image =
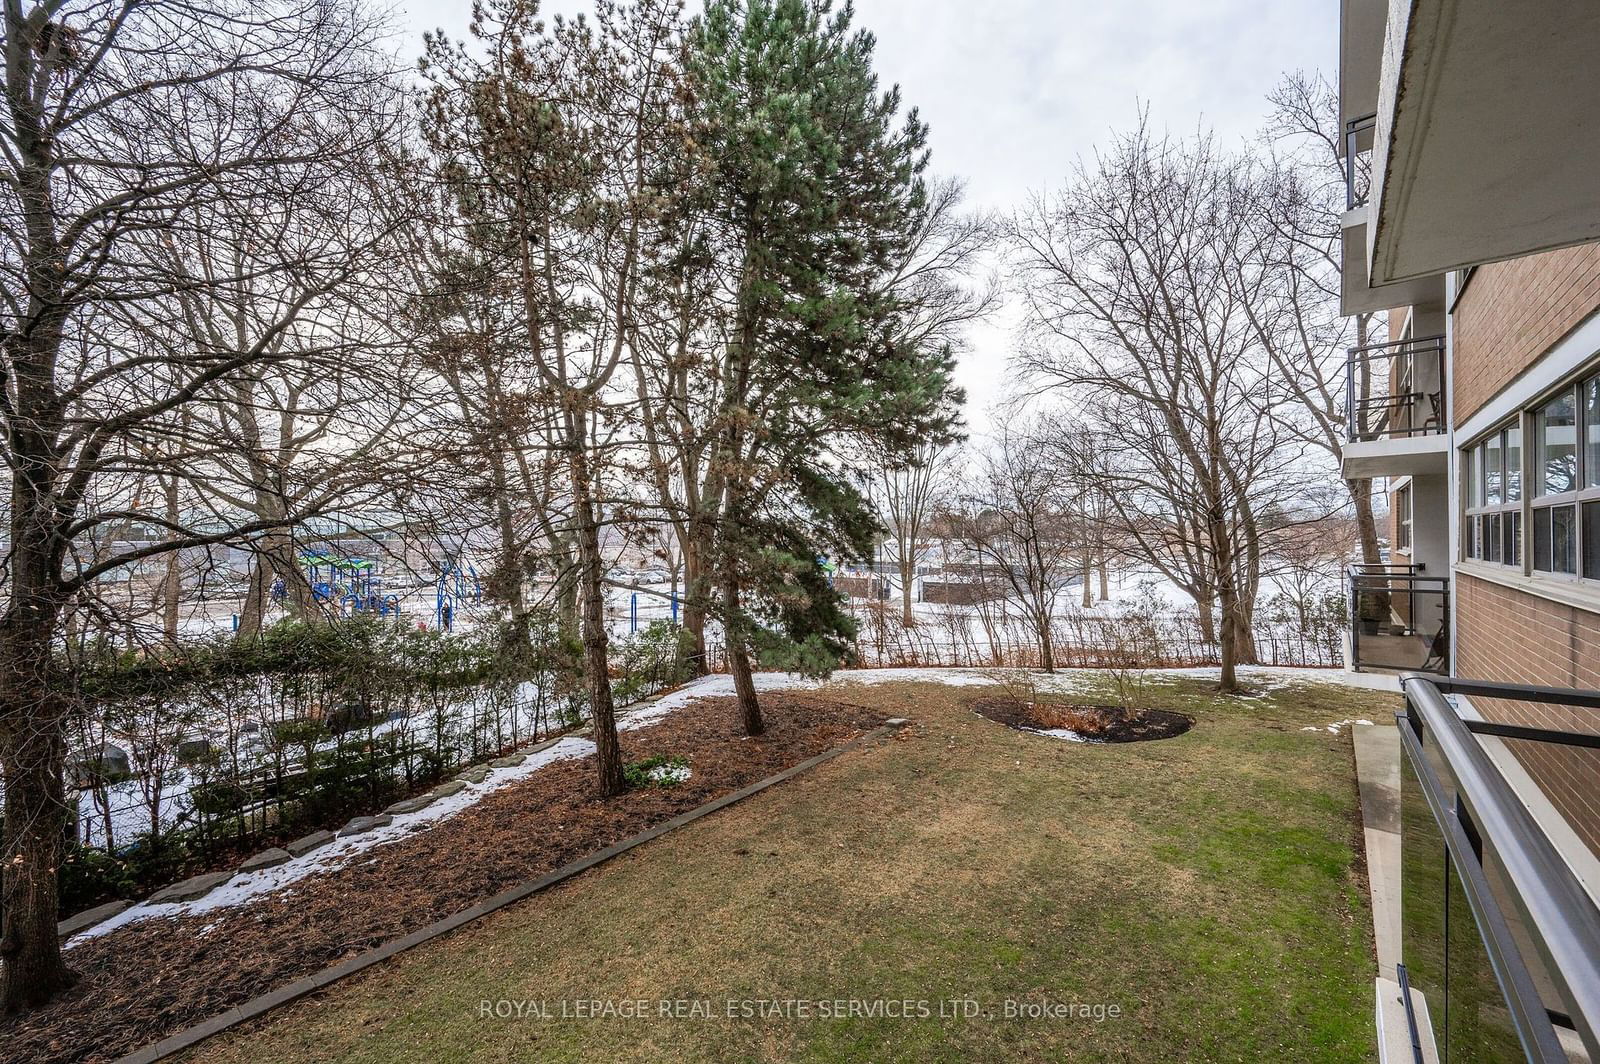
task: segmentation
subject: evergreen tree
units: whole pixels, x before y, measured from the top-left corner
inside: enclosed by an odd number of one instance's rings
[[[872,69],[873,37],[851,29],[851,6],[833,12],[827,0],[712,0],[690,33],[691,135],[703,157],[708,214],[715,220],[729,308],[720,371],[722,398],[713,475],[718,490],[717,601],[747,731],[758,734],[763,725],[751,675],[750,650],[766,665],[823,674],[846,657],[854,630],[823,570],[820,556],[865,558],[879,524],[853,473],[868,452],[910,455],[919,442],[947,439],[954,429],[961,394],[950,384],[954,358],[948,348],[907,340],[909,307],[895,278],[926,209],[927,130],[913,109],[902,118],[898,88],[881,91]]]

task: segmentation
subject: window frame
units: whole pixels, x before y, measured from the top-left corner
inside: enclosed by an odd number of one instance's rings
[[[1458,553],[1464,561],[1514,568],[1537,579],[1600,584],[1600,527],[1590,529],[1591,522],[1600,526],[1600,371],[1593,366],[1524,406],[1516,417],[1504,422],[1460,449],[1462,528]],[[1544,483],[1543,413],[1552,403],[1565,397],[1573,409],[1572,486],[1567,490],[1542,494]],[[1489,440],[1498,440],[1500,503],[1490,502]],[[1558,519],[1566,526],[1571,569],[1556,568]],[[1512,432],[1518,435],[1517,463],[1510,462]],[[1594,558],[1583,547],[1591,532],[1596,537]],[[1586,395],[1593,389],[1597,403],[1592,411],[1586,405]],[[1513,469],[1517,471],[1516,499],[1510,499]],[[1593,455],[1589,446],[1591,430],[1597,435]]]
[[[1414,508],[1412,485],[1409,481],[1394,491],[1395,529],[1395,551],[1413,554]]]
[[[1527,467],[1526,433],[1519,417],[1501,424],[1463,450],[1463,464],[1467,486],[1463,496],[1466,504],[1463,516],[1462,555],[1464,559],[1494,565],[1523,569],[1527,553]],[[1511,446],[1512,434],[1516,434],[1516,479],[1512,481]],[[1492,501],[1488,488],[1492,474],[1498,477],[1498,501]],[[1492,472],[1488,467],[1492,441],[1498,456],[1498,468]],[[1515,482],[1517,499],[1509,498]]]

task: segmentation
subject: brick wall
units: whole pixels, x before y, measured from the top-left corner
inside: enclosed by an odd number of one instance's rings
[[[1600,615],[1529,595],[1457,571],[1453,586],[1457,601],[1457,674],[1468,678],[1591,689],[1600,688]],[[1553,744],[1506,740],[1509,747],[1588,846],[1600,854],[1600,751],[1561,747]],[[1473,703],[1487,719],[1589,733],[1600,731],[1600,722],[1593,711],[1521,702],[1473,698]]]
[[[1600,306],[1600,243],[1592,243],[1479,267],[1458,302],[1454,317],[1454,421],[1457,427]]]

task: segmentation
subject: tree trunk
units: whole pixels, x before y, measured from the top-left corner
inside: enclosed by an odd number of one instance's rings
[[[531,659],[532,644],[528,626],[528,611],[524,589],[522,545],[517,535],[510,503],[510,490],[502,467],[497,460],[494,464],[497,497],[497,519],[500,538],[500,591],[505,597],[509,615],[509,629],[507,635],[507,649],[511,650],[520,666]]]
[[[265,618],[273,585],[279,577],[284,580],[286,596],[285,602],[291,616],[300,621],[316,616],[312,591],[299,566],[290,535],[280,530],[274,530],[263,536],[261,546],[252,560],[251,574],[240,616],[237,638],[250,638],[259,635],[265,625]]]
[[[1051,626],[1052,618],[1050,611],[1042,605],[1033,609],[1034,620],[1040,648],[1040,666],[1045,673],[1055,672],[1055,659]]]
[[[172,551],[167,554],[162,591],[162,608],[163,634],[167,644],[174,647],[177,643],[180,606],[181,578],[181,551]],[[165,478],[164,491],[167,520],[176,527],[180,518],[178,477]]]
[[[1109,600],[1109,582],[1108,565],[1103,553],[1098,563],[1099,587],[1099,601],[1104,602]]]
[[[57,871],[62,861],[69,816],[64,787],[66,703],[52,680],[51,641],[58,609],[40,604],[23,620],[15,606],[0,632],[0,722],[0,763],[5,780],[3,848],[0,852],[0,960],[4,960],[0,989],[0,1008],[10,1015],[42,1004],[75,981],[64,962],[57,933],[58,912]],[[26,594],[19,585],[17,601],[39,602],[42,596]]]
[[[902,545],[899,563],[901,582],[902,614],[902,626],[908,628],[915,627],[917,622],[913,610],[912,587],[915,571],[915,559],[909,556],[909,551]]]
[[[1221,610],[1220,639],[1220,663],[1219,690],[1223,693],[1235,693],[1238,689],[1236,670],[1238,658],[1238,626],[1237,617],[1238,601],[1230,581],[1225,580],[1218,590],[1218,599]]]
[[[596,748],[598,794],[604,798],[622,793],[626,788],[616,725],[613,692],[609,677],[608,638],[604,615],[603,560],[599,544],[598,519],[590,496],[587,463],[581,449],[575,449],[572,458],[574,495],[577,502],[579,563],[581,591],[582,633],[586,673],[589,681],[593,738]]]
[[[706,653],[705,624],[707,614],[706,601],[711,592],[710,579],[706,567],[706,560],[710,553],[709,526],[702,517],[691,518],[688,534],[680,545],[683,559],[685,592],[682,606],[683,628],[687,636],[682,646],[689,674],[695,676],[705,675],[709,670]]]
[[[1086,609],[1092,607],[1093,603],[1091,586],[1092,582],[1092,557],[1086,550],[1083,556],[1081,569],[1082,583],[1081,606]]]
[[[1372,481],[1364,478],[1346,481],[1355,507],[1358,529],[1358,533],[1363,563],[1370,565],[1380,564],[1381,559],[1380,550],[1372,497]]]
[[[724,581],[723,598],[728,657],[736,689],[745,733],[753,737],[764,732],[764,722],[754,683],[750,662],[742,638],[738,633],[738,617],[739,592],[737,580],[730,577]]]
[[[1213,611],[1216,604],[1215,592],[1203,592],[1193,596],[1197,607],[1197,618],[1200,638],[1202,642],[1208,646],[1217,644],[1218,638]]]

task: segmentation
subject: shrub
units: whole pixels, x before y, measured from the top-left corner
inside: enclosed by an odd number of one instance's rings
[[[1063,704],[1035,703],[1027,709],[1026,714],[1036,727],[1043,729],[1064,729],[1085,735],[1098,735],[1107,729],[1108,722],[1102,712],[1093,708]]]
[[[656,755],[650,758],[627,765],[624,771],[625,781],[630,788],[661,787],[675,786],[689,778],[688,759],[682,756]]]
[[[61,915],[68,916],[118,897],[132,897],[139,889],[134,867],[129,862],[101,850],[71,844],[60,868],[58,892]]]

